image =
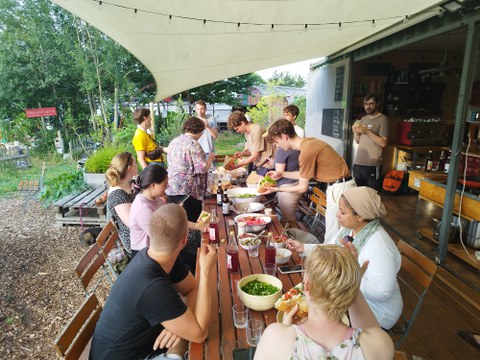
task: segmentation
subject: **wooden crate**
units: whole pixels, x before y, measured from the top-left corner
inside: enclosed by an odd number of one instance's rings
[[[420,189],[420,184],[423,179],[430,179],[435,181],[439,181],[446,180],[448,175],[442,172],[428,172],[421,170],[412,170],[407,173],[409,173],[409,177],[408,186],[413,189],[419,191]]]

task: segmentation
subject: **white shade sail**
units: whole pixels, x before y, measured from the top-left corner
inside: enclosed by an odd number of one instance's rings
[[[141,61],[154,76],[157,87],[157,100],[203,84],[271,67],[332,54],[380,32],[393,32],[439,13],[438,4],[442,2],[437,0],[386,0],[371,2],[355,0],[215,0],[111,0],[107,1],[87,0],[51,0],[55,3],[83,19],[119,43]]]

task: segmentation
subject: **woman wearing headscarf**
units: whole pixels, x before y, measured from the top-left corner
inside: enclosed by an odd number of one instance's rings
[[[379,218],[386,215],[386,210],[379,196],[375,190],[368,187],[355,187],[344,192],[340,199],[337,217],[341,226],[340,230],[334,238],[324,240],[326,244],[335,244],[340,245],[340,239],[346,238],[352,241],[359,255],[358,260],[361,266],[368,260],[368,267],[362,279],[360,289],[383,329],[390,329],[396,323],[402,311],[403,304],[397,280],[397,274],[401,266],[401,256],[394,242],[380,223]],[[299,252],[303,252],[306,256],[317,245],[309,244],[303,244],[295,240],[287,241],[289,249]]]

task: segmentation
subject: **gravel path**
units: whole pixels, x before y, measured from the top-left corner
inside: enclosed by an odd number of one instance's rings
[[[65,228],[55,227],[55,209],[42,209],[37,201],[29,201],[25,211],[23,197],[0,199],[0,359],[54,359],[58,358],[53,347],[54,340],[77,309],[84,299],[82,287],[73,272],[75,265],[86,249],[79,242],[79,227],[69,227]]]

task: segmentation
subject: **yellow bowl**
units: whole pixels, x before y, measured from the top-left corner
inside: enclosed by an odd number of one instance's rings
[[[242,278],[238,283],[238,293],[239,297],[243,304],[244,304],[251,309],[255,310],[260,311],[268,310],[274,307],[275,302],[282,296],[282,290],[283,284],[279,279],[274,276],[265,274],[253,274]],[[272,285],[280,289],[277,292],[271,295],[261,296],[252,295],[248,294],[241,290],[241,286],[242,287],[255,279]]]

